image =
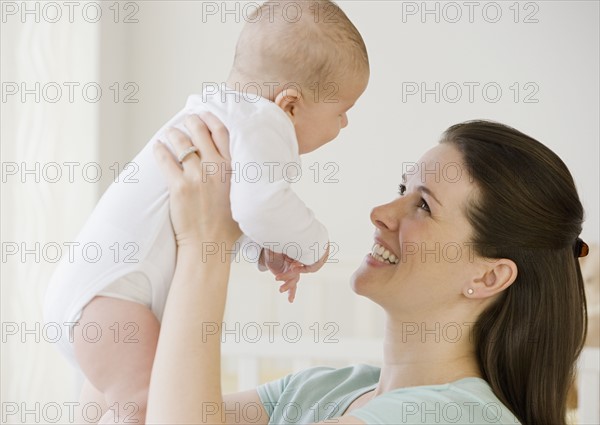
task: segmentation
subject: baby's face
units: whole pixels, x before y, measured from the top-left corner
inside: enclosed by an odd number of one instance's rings
[[[331,141],[337,137],[341,129],[348,125],[347,113],[364,91],[368,82],[368,75],[361,78],[352,80],[342,83],[331,83],[317,89],[313,85],[313,89],[303,92],[303,99],[295,110],[293,119],[299,146],[299,153],[303,154],[311,152]]]

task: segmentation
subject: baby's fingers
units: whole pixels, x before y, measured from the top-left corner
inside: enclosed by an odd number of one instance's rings
[[[279,273],[275,273],[275,277],[277,281],[286,281],[298,276],[304,267],[304,264],[294,261],[291,263],[285,264],[284,271]]]
[[[290,266],[290,270],[292,271],[301,272],[305,267],[305,265],[297,261],[294,261]]]
[[[294,285],[290,290],[288,293],[288,301],[289,303],[293,303],[295,299],[297,289],[297,285]]]
[[[299,276],[299,272],[294,270],[290,270],[283,273],[279,273],[275,275],[275,280],[278,281],[288,281],[294,278]]]
[[[285,283],[280,286],[279,291],[281,293],[282,293],[288,290],[294,286],[299,282],[299,276],[298,276],[286,281],[285,282]]]
[[[279,291],[281,293],[288,291],[288,300],[291,304],[294,301],[297,288],[297,284],[299,281],[299,276],[285,282],[284,284],[280,286]]]

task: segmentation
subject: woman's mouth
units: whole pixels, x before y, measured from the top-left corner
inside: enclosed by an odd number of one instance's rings
[[[395,255],[385,248],[377,243],[375,243],[370,254],[371,257],[380,262],[386,264],[399,264],[399,259]]]

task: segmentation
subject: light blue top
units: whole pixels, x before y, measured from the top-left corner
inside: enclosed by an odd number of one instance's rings
[[[479,378],[471,377],[445,384],[411,387],[398,389],[379,395],[360,408],[353,410],[350,415],[370,424],[520,424],[514,415],[498,400],[485,380]],[[309,424],[341,416],[353,401],[363,394],[375,388],[379,380],[380,368],[361,364],[337,369],[329,367],[314,367],[262,385],[257,388],[259,396],[270,417],[269,424]]]

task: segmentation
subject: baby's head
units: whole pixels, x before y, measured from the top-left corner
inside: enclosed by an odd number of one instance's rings
[[[301,154],[310,152],[334,139],[348,123],[347,112],[365,90],[369,79],[369,62],[365,44],[359,32],[341,9],[333,2],[324,0],[296,1],[281,0],[273,2],[265,2],[253,15],[248,17],[237,44],[235,58],[229,82],[258,85],[263,89],[261,94],[274,102],[289,115],[295,127]]]

